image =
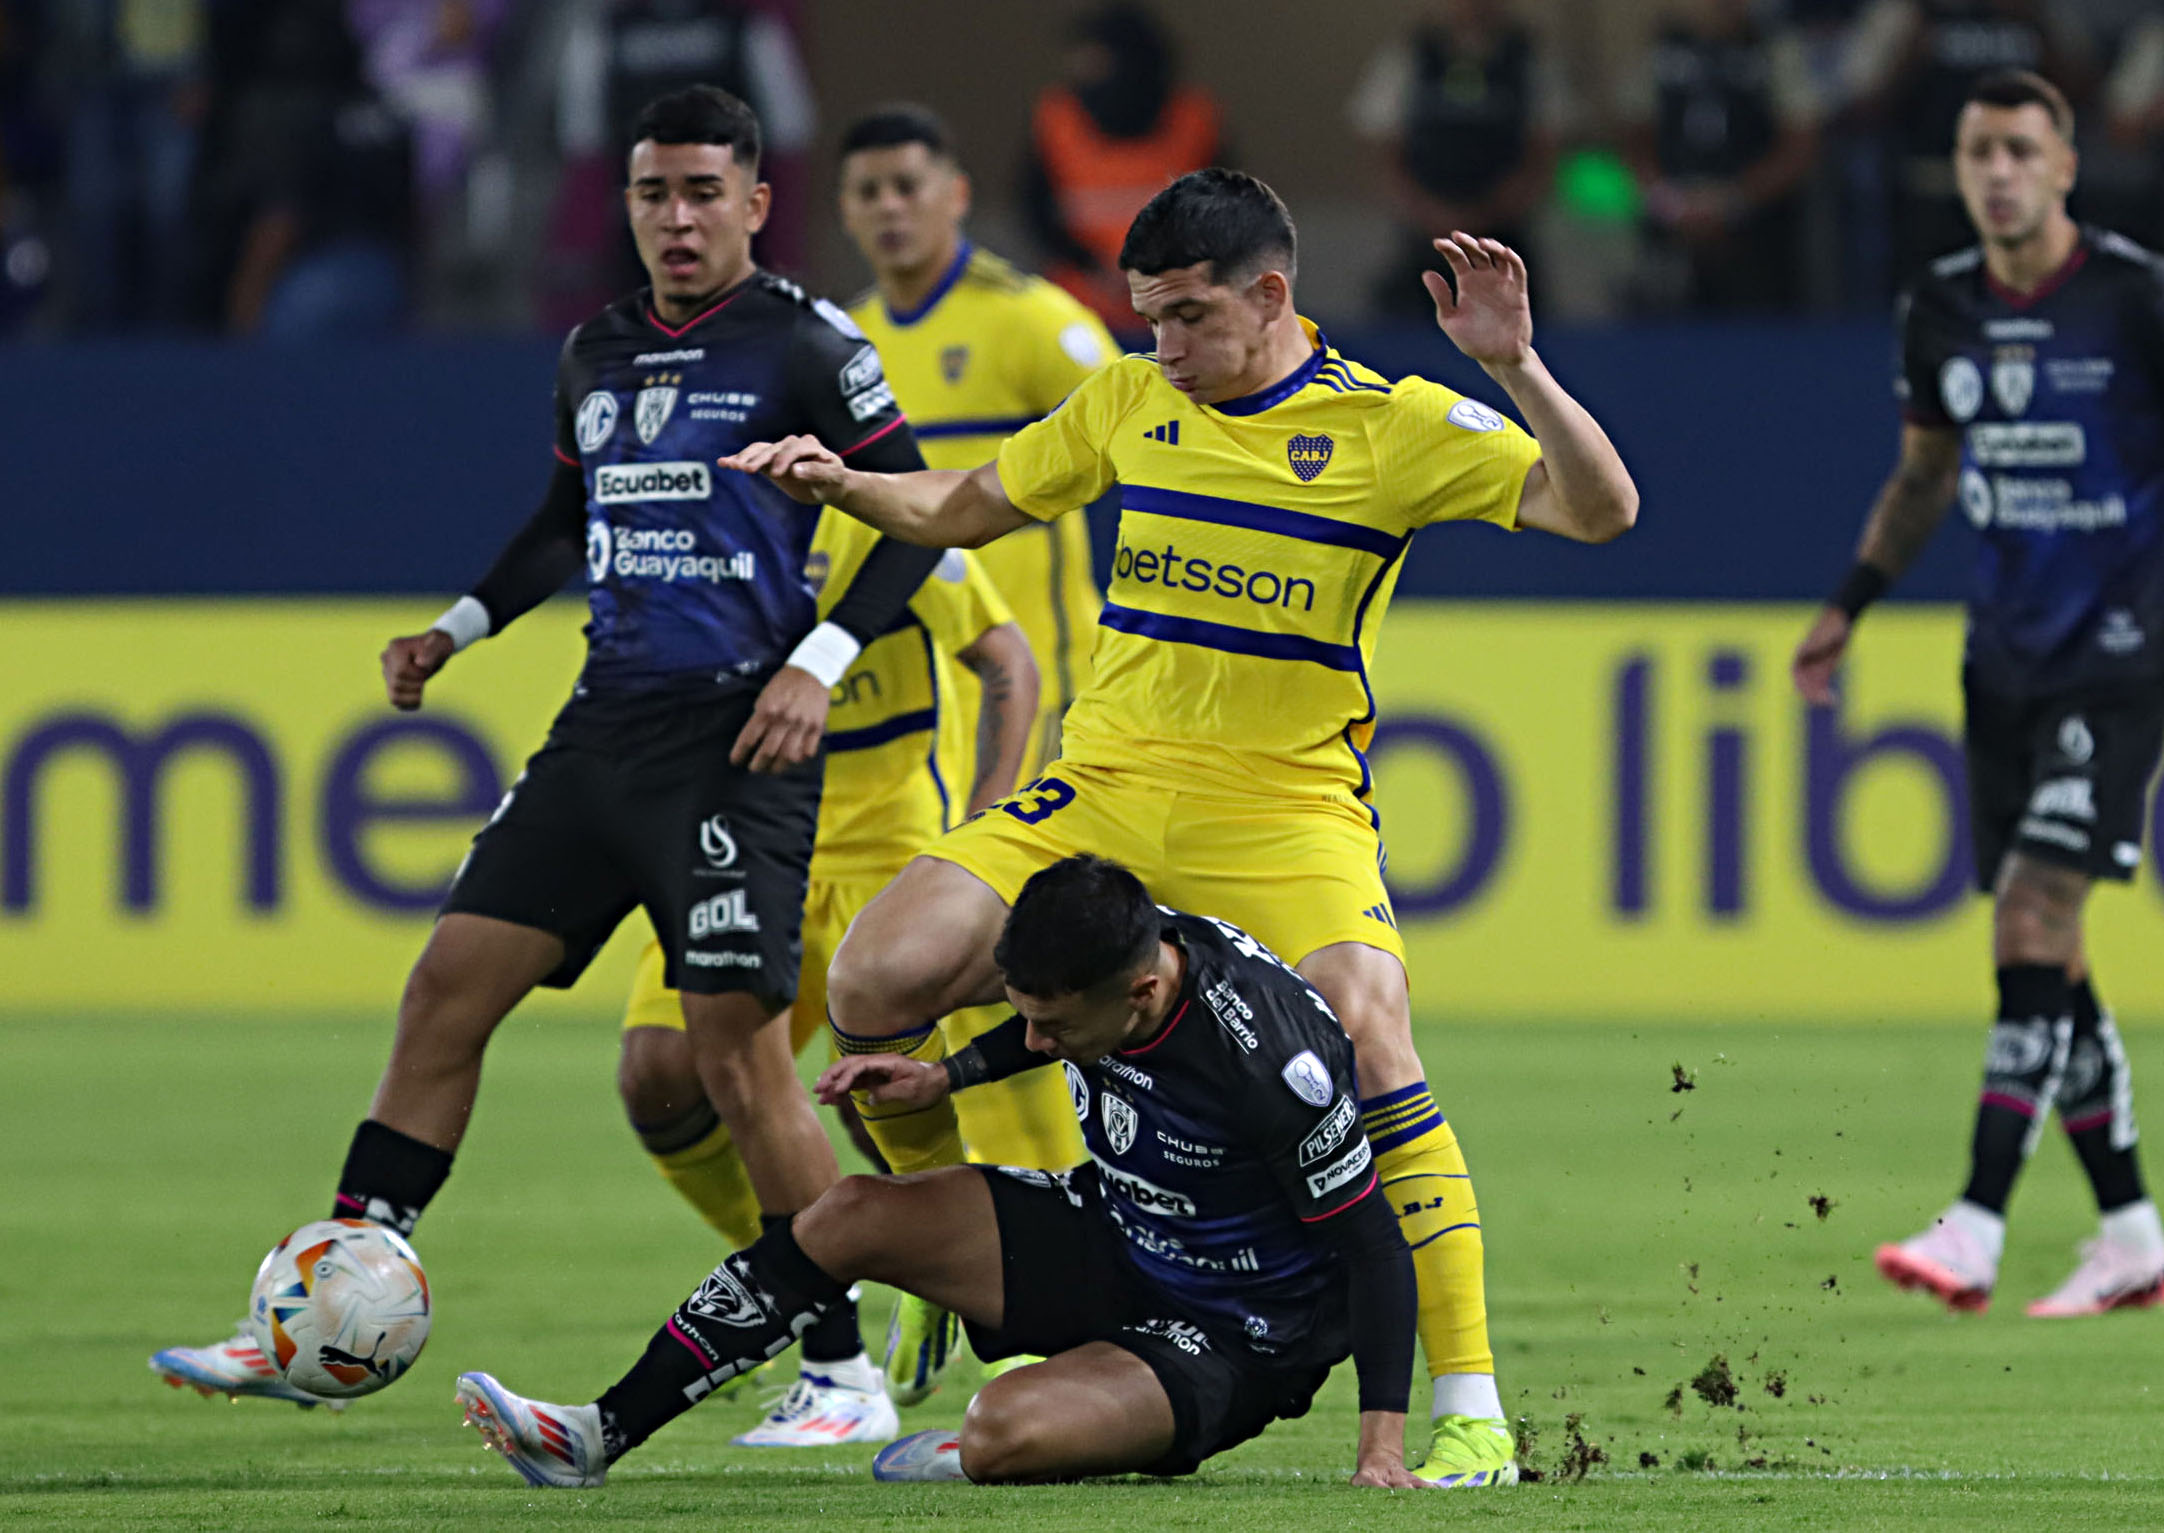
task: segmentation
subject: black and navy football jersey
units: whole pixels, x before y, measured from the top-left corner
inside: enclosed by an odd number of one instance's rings
[[[1166,937],[1184,948],[1188,968],[1170,1019],[1152,1041],[1086,1066],[1066,1065],[1074,1103],[1099,1180],[1103,1207],[1139,1273],[1195,1321],[1270,1354],[1299,1349],[1308,1342],[1342,1346],[1343,1267],[1321,1226],[1376,1189],[1372,1152],[1361,1125],[1352,1043],[1321,996],[1251,936],[1215,919],[1168,912]]]
[[[841,309],[761,271],[685,326],[669,327],[656,317],[644,292],[619,302],[572,332],[562,352],[556,388],[556,453],[583,473],[587,492],[588,658],[580,683],[582,693],[638,691],[701,676],[724,681],[770,674],[816,624],[815,591],[805,572],[817,512],[791,500],[762,478],[721,470],[715,460],[753,442],[808,432],[867,469],[921,468],[908,425],[896,405],[876,350]]]
[[[1911,422],[1963,434],[1959,503],[1981,539],[1970,605],[1969,662],[1979,677],[1999,690],[2025,694],[2139,683],[2164,675],[2164,261],[2117,234],[2087,228],[2067,266],[2030,295],[2015,294],[1995,283],[1976,248],[1940,260],[1902,301],[1899,391]]]

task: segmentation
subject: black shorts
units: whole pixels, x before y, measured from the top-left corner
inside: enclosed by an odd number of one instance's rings
[[[1991,690],[1970,673],[1964,677],[1966,716],[1965,741],[1970,794],[1972,841],[1979,887],[1990,893],[2005,855],[2011,851],[2099,879],[2130,880],[2139,864],[2148,790],[2164,743],[2164,686],[2139,691],[2019,698]]]
[[[729,750],[749,717],[756,695],[746,691],[731,696],[632,700],[574,698],[473,843],[442,910],[487,916],[554,933],[566,943],[565,961],[543,983],[569,987],[632,909],[645,907],[665,954],[667,984],[697,994],[748,992],[778,1006],[794,999],[801,955],[801,921],[823,777],[821,758],[781,774],[755,774],[729,763]]]
[[[1153,1371],[1169,1399],[1175,1424],[1174,1442],[1166,1456],[1140,1472],[1166,1476],[1192,1473],[1206,1459],[1258,1435],[1274,1420],[1304,1416],[1335,1362],[1260,1357],[1243,1343],[1176,1317],[1126,1261],[1120,1237],[1100,1211],[1096,1169],[1089,1165],[1064,1173],[980,1166],[990,1186],[1002,1249],[1004,1318],[999,1329],[966,1325],[972,1349],[984,1361],[1025,1354],[1050,1357],[1091,1342],[1107,1342],[1137,1356]]]

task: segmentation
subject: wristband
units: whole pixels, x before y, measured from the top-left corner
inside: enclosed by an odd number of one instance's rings
[[[960,1091],[982,1083],[989,1078],[989,1067],[981,1051],[972,1045],[946,1057],[942,1063],[949,1082],[950,1091]]]
[[[1890,578],[1881,570],[1867,562],[1859,561],[1852,567],[1828,602],[1829,606],[1841,611],[1852,621],[1887,591],[1891,583]]]
[[[473,596],[467,595],[460,598],[429,626],[433,629],[443,632],[452,639],[455,653],[492,632],[492,622],[487,608]]]
[[[829,688],[836,686],[861,651],[862,644],[845,629],[831,622],[821,622],[793,650],[786,663],[808,672]]]

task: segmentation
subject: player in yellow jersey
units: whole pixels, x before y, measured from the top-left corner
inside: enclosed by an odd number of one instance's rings
[[[911,598],[905,622],[868,644],[833,691],[824,744],[825,776],[804,912],[801,980],[789,1023],[794,1051],[824,1031],[826,969],[851,920],[914,856],[962,817],[1011,792],[1030,741],[1039,681],[1026,641],[974,555],[952,550]],[[625,1013],[618,1086],[632,1123],[663,1176],[736,1249],[760,1235],[761,1211],[740,1156],[693,1071],[678,994],[666,986],[661,947],[648,941]],[[749,1446],[798,1446],[887,1440],[898,1427],[878,1370],[864,1357],[853,1306],[844,1306],[803,1337],[804,1373],[767,1419],[737,1440]],[[1084,1157],[1064,1083],[1055,1076],[1034,1085],[1021,1077],[981,1114],[965,1106],[961,1131],[980,1159],[1058,1170]],[[809,566],[823,593],[844,591],[877,538],[865,525],[828,512],[815,532]],[[727,823],[708,822],[699,840],[713,894],[728,898],[736,839]],[[983,699],[974,724],[948,701],[963,673],[979,680]]]
[[[1460,234],[1436,244],[1450,272],[1425,275],[1442,331],[1511,397],[1532,435],[1485,406],[1417,377],[1393,383],[1337,354],[1294,308],[1295,231],[1281,201],[1252,176],[1210,169],[1174,181],[1137,216],[1121,254],[1136,310],[1157,335],[1158,353],[1114,363],[976,470],[858,474],[810,437],[756,445],[721,461],[915,542],[974,547],[1121,485],[1121,541],[1088,686],[1067,717],[1061,759],[1029,788],[937,842],[860,916],[829,973],[829,1009],[843,1049],[937,1057],[940,1041],[924,1020],[998,993],[991,950],[1010,901],[1032,871],[1079,849],[1127,861],[1167,904],[1221,914],[1294,963],[1355,1039],[1365,1129],[1414,1258],[1436,1421],[1422,1478],[1445,1487],[1510,1483],[1516,1476],[1486,1336],[1479,1223],[1463,1158],[1428,1089],[1412,1039],[1404,955],[1380,872],[1381,841],[1363,751],[1376,717],[1366,669],[1404,548],[1421,526],[1468,519],[1604,542],[1634,523],[1637,491],[1605,433],[1548,373],[1534,350],[1523,262],[1501,244]],[[952,1126],[923,1115],[870,1125],[897,1170],[959,1159]],[[1240,1037],[1239,996],[1197,997],[1217,1025]]]
[[[931,468],[966,469],[986,461],[1006,437],[1050,413],[1080,382],[1119,353],[1100,320],[1061,288],[975,246],[963,232],[972,193],[943,122],[925,107],[899,104],[861,116],[846,129],[841,142],[840,203],[844,225],[875,276],[875,286],[848,310],[878,348],[895,395]],[[979,556],[1027,635],[1043,679],[1037,730],[1024,781],[1058,755],[1059,722],[1086,680],[1099,605],[1085,518],[1074,516],[1037,522],[982,549]]]

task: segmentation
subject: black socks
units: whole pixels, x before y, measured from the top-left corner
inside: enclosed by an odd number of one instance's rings
[[[827,1274],[801,1250],[787,1221],[775,1220],[755,1245],[726,1259],[674,1313],[629,1372],[598,1399],[608,1460],[612,1463],[725,1382],[771,1359],[815,1326],[829,1308],[846,1301],[846,1285]]]
[[[1962,1199],[2003,1215],[2013,1184],[2034,1146],[2043,1115],[2052,1110],[2064,1075],[2071,1041],[2073,994],[2062,967],[2027,964],[1998,969],[1999,1015],[1992,1032],[1982,1093],[1972,1140],[1971,1173]]]
[[[370,1119],[358,1125],[339,1179],[330,1218],[365,1218],[388,1226],[409,1237],[418,1219],[450,1173],[453,1155]]]
[[[843,1362],[864,1351],[857,1306],[846,1292],[802,1335],[801,1358],[808,1364]],[[762,1231],[770,1236],[778,1226],[787,1232],[793,1216],[762,1215]],[[786,1248],[800,1252],[791,1233]]]
[[[2105,1012],[2086,978],[2072,987],[2072,1040],[2068,1064],[2057,1100],[2061,1121],[2091,1183],[2100,1212],[2109,1213],[2142,1200],[2146,1195],[2135,1151],[2137,1136],[2132,1114],[2132,1084],[2126,1055],[2113,1019]]]

